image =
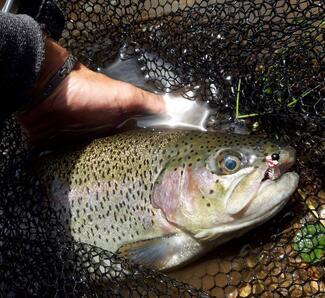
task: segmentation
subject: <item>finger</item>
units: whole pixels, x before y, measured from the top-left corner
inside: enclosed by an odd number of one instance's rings
[[[140,93],[138,98],[140,106],[143,106],[145,110],[149,113],[160,114],[164,114],[166,110],[165,104],[163,100],[162,96],[149,92],[140,89]]]
[[[123,83],[124,85],[122,90],[124,90],[123,97],[119,102],[121,110],[126,111],[129,115],[130,113],[151,114],[164,114],[166,110],[164,102],[162,96],[149,92],[139,88],[127,83]]]

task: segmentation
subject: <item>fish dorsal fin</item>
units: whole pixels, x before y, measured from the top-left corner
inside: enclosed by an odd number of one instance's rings
[[[179,253],[184,245],[184,239],[176,234],[172,234],[166,236],[139,241],[132,243],[123,245],[118,249],[117,254],[130,260],[135,263],[159,270],[167,269],[170,265],[169,262],[171,261],[172,257]]]

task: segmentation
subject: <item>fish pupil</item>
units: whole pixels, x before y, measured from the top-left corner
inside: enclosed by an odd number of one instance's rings
[[[226,168],[229,170],[234,170],[236,168],[237,164],[236,160],[235,160],[230,157],[226,159],[225,164]]]

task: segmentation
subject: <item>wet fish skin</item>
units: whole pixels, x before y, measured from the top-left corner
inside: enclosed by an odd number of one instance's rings
[[[52,156],[45,156],[36,170],[45,187],[54,209],[75,241],[89,243],[120,254],[135,261],[157,269],[168,269],[185,263],[217,245],[226,241],[267,220],[283,205],[296,186],[298,177],[293,172],[285,182],[288,186],[275,206],[270,205],[267,213],[261,214],[260,218],[255,216],[256,210],[251,207],[241,215],[227,214],[225,201],[229,183],[230,187],[239,172],[247,181],[242,180],[244,185],[262,175],[266,170],[264,157],[283,149],[257,137],[189,131],[132,131],[96,140],[80,150]],[[242,156],[242,169],[232,175],[213,173],[209,166],[218,152],[229,148]],[[292,163],[293,157],[287,152],[287,163]],[[233,193],[240,191],[241,182]]]

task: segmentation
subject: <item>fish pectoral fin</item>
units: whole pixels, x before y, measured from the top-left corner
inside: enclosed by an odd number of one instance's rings
[[[118,249],[117,254],[134,262],[135,263],[159,270],[165,269],[172,256],[176,254],[180,249],[180,244],[179,237],[175,234],[165,236],[146,240],[145,240],[123,245]]]

